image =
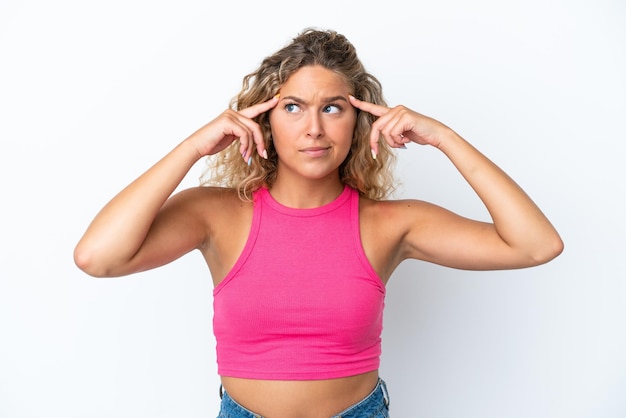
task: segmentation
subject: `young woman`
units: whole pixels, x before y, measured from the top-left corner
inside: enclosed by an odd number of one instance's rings
[[[564,248],[557,231],[524,191],[499,168],[448,126],[401,105],[387,108],[379,81],[365,70],[349,40],[336,32],[307,29],[244,78],[242,90],[227,110],[191,135],[112,199],[97,215],[74,250],[76,265],[96,278],[126,275],[164,265],[195,249],[203,253],[214,283],[214,331],[216,336],[218,369],[223,386],[220,416],[281,418],[358,417],[388,416],[388,395],[378,374],[385,286],[396,267],[405,259],[418,259],[454,268],[475,270],[523,268],[549,262]],[[492,223],[470,220],[431,203],[417,200],[387,200],[392,187],[393,148],[404,148],[410,142],[435,147],[445,154],[479,196],[491,215]],[[194,164],[208,155],[213,163],[200,186],[171,195]]]

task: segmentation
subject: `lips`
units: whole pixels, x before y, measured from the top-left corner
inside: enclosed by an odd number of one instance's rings
[[[300,150],[303,153],[310,156],[315,157],[326,155],[330,149],[330,147],[324,147],[317,146],[313,147],[307,147]]]

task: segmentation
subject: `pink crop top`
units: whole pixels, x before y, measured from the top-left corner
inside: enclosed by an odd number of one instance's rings
[[[331,203],[314,209],[295,209],[284,206],[273,199],[266,188],[259,189],[254,195],[254,209],[251,229],[245,247],[231,271],[214,290],[214,311],[213,328],[216,339],[218,371],[219,375],[253,379],[304,380],[330,379],[355,375],[379,369],[385,286],[366,258],[360,240],[358,191],[346,186],[341,195]]]

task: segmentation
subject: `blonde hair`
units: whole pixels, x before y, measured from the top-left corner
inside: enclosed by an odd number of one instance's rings
[[[362,100],[380,105],[387,105],[383,99],[381,82],[366,71],[353,46],[346,37],[332,30],[319,30],[307,28],[293,39],[290,43],[272,55],[265,58],[257,70],[243,77],[242,91],[230,103],[231,109],[240,110],[272,98],[293,73],[305,66],[320,65],[342,76],[354,96]],[[269,159],[265,159],[254,152],[250,166],[240,157],[238,140],[218,154],[207,158],[208,168],[200,177],[201,185],[218,185],[236,189],[241,199],[250,200],[254,191],[261,187],[272,187],[277,175],[278,157],[271,140],[271,132],[268,113],[264,113],[253,119],[260,125]],[[371,126],[375,119],[374,115],[358,110],[351,148],[345,160],[339,168],[340,181],[356,189],[363,196],[378,200],[387,197],[394,189],[392,174],[395,156],[384,140],[380,141],[377,159],[372,158],[369,142]]]

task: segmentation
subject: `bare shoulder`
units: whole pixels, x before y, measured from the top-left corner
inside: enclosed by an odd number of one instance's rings
[[[421,222],[420,219],[425,219],[423,214],[431,207],[428,203],[416,200],[373,200],[361,197],[360,202],[360,228],[362,245],[368,259],[383,281],[387,281],[399,263],[407,256],[405,248],[406,237],[410,234],[415,225]]]
[[[374,200],[361,198],[360,207],[360,215],[362,232],[374,231],[377,236],[392,236],[398,245],[410,234],[415,235],[417,231],[425,231],[436,227],[442,222],[448,221],[456,215],[437,205],[425,201],[413,199],[391,200]]]
[[[413,199],[391,200],[373,200],[365,198],[361,198],[360,205],[360,214],[362,222],[370,222],[377,223],[386,228],[407,228],[422,219],[426,219],[432,212],[442,210],[442,208],[427,202]]]
[[[381,277],[386,280],[400,263],[407,258],[421,259],[430,261],[436,259],[429,253],[435,253],[441,248],[445,248],[449,243],[444,240],[453,236],[459,230],[467,226],[462,222],[460,217],[437,205],[421,200],[410,199],[377,201],[361,198],[360,205],[360,220],[362,244],[368,258]]]
[[[253,215],[253,202],[240,199],[237,190],[225,188],[201,186],[185,190],[179,194],[178,199],[189,202],[188,206],[193,212],[190,217],[201,220],[205,235],[200,249],[210,269],[215,286],[223,279],[230,270],[243,250],[249,233]]]
[[[236,190],[230,188],[198,186],[190,188],[181,191],[171,198],[168,204],[185,207],[189,210],[205,216],[236,216],[239,211],[244,210],[251,207],[252,203],[240,199]]]
[[[228,188],[199,186],[182,190],[171,197],[163,207],[159,218],[165,220],[170,219],[178,224],[183,231],[201,242],[203,247],[214,241],[217,235],[224,234],[225,229],[233,230],[248,223],[252,215],[252,203],[240,199],[236,190]]]

